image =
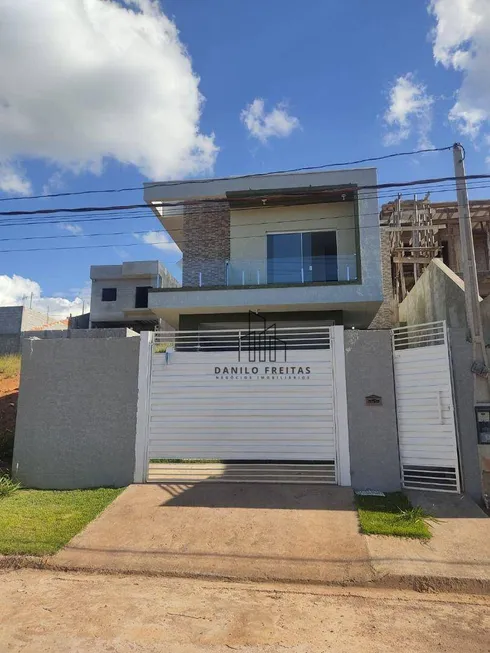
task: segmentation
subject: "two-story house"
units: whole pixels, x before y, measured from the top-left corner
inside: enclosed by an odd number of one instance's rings
[[[145,184],[144,198],[183,253],[183,282],[180,288],[160,288],[150,290],[148,304],[154,314],[179,330],[230,329],[246,326],[249,311],[258,312],[279,327],[340,324],[346,327],[368,328],[383,301],[380,256],[380,241],[375,168],[322,172],[255,175],[242,177]]]
[[[90,267],[90,276],[92,280],[90,322],[91,328],[128,327],[139,332],[143,330],[151,330],[161,325],[161,319],[152,312],[148,305],[149,289],[174,288],[179,285],[177,281],[162,265],[158,260],[154,261],[139,261],[125,262],[120,265],[96,265]]]

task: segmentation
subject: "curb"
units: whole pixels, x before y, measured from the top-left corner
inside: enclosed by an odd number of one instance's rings
[[[280,585],[309,585],[317,587],[327,587],[372,588],[402,590],[409,590],[421,593],[457,593],[490,596],[490,579],[448,577],[425,575],[400,575],[392,574],[380,575],[371,580],[364,582],[358,582],[354,580],[347,580],[343,582],[335,581],[330,582],[326,581],[313,582],[309,580],[295,579],[282,579],[247,577],[238,577],[196,573],[129,570],[120,570],[75,566],[71,567],[52,564],[50,557],[20,556],[0,556],[0,571],[16,570],[26,568],[65,573],[83,573],[101,575],[154,577],[190,579],[200,579],[208,581],[215,581],[241,583],[276,583]]]

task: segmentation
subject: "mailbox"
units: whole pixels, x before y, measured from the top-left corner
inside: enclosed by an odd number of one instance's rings
[[[478,444],[490,444],[490,403],[485,405],[479,405],[475,407],[477,425],[478,439]]]

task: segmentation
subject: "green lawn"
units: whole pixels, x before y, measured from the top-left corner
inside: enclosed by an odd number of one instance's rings
[[[387,494],[383,497],[355,495],[359,516],[361,532],[367,534],[374,534],[389,535],[413,538],[430,539],[432,536],[427,523],[432,518],[419,508],[413,508],[407,497],[401,492]]]
[[[37,555],[52,554],[62,547],[100,513],[121,493],[123,489],[99,488],[98,489],[66,491],[20,490],[8,497],[0,498],[0,554],[24,554]]]

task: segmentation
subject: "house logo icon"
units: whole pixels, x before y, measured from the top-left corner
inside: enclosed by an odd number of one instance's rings
[[[241,363],[245,352],[248,352],[248,362],[268,362],[272,363],[281,362],[287,362],[287,345],[285,341],[277,337],[277,329],[276,324],[267,325],[266,318],[260,314],[249,311],[248,320],[248,331],[246,335],[239,338],[238,357],[238,361]],[[259,323],[262,328],[254,328],[254,321]]]

